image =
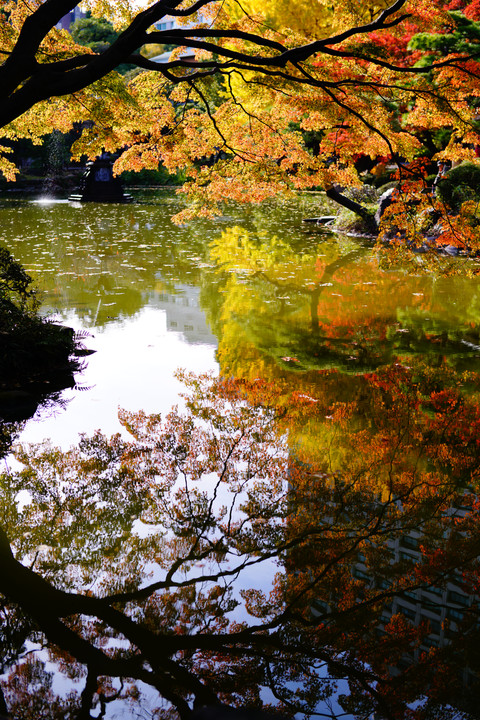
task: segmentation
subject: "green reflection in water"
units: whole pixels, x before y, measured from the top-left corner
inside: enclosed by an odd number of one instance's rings
[[[44,293],[44,305],[61,313],[70,308],[76,308],[86,323],[99,327],[117,318],[131,316],[148,302],[148,293],[173,290],[175,284],[182,283],[199,286],[208,266],[208,242],[232,222],[242,222],[255,232],[276,232],[293,239],[299,234],[308,242],[307,228],[302,227],[303,207],[290,203],[261,212],[257,209],[235,210],[236,218],[224,217],[214,222],[195,222],[186,227],[176,227],[169,218],[181,208],[181,201],[169,192],[148,199],[144,194],[141,203],[127,206],[89,204],[77,205],[66,202],[29,203],[4,200],[0,202],[0,217],[5,245],[10,248],[37,280]],[[305,202],[316,204],[314,199]]]
[[[39,643],[43,635],[75,659],[61,666],[82,682],[67,699],[54,696],[41,655],[11,676],[19,692],[7,691],[7,701],[28,704],[34,686],[51,714],[87,717],[92,705],[97,713],[110,697],[118,708],[158,710],[161,696],[187,718],[192,702],[260,705],[259,687],[269,687],[285,713],[327,708],[334,683],[319,680],[318,673],[348,680],[351,693],[340,702],[355,716],[406,717],[408,704],[423,702],[417,717],[477,717],[479,544],[477,501],[480,459],[478,282],[465,279],[436,279],[402,268],[383,272],[369,249],[354,239],[323,235],[301,225],[302,214],[319,214],[289,205],[232,212],[232,218],[176,229],[168,220],[178,201],[169,197],[161,202],[129,207],[23,207],[23,222],[11,227],[9,239],[29,269],[44,263],[47,306],[78,308],[87,324],[102,325],[134,314],[156,294],[179,293],[181,285],[200,287],[200,302],[219,338],[219,369],[230,385],[191,380],[192,396],[184,419],[175,414],[161,427],[160,418],[122,414],[123,423],[135,436],[132,442],[95,436],[68,453],[41,447],[22,456],[27,472],[2,476],[2,518],[17,561],[10,556],[5,537],[0,554],[5,569],[0,589],[9,600],[4,609],[4,642],[12,665],[26,639]],[[234,585],[229,584],[251,564],[265,568]],[[30,503],[18,505],[19,491],[28,490]],[[130,678],[111,685],[108,676]],[[148,683],[156,692],[152,699],[144,689]]]

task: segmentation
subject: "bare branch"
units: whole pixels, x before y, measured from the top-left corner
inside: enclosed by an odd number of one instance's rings
[[[252,33],[236,30],[219,30],[200,28],[188,29],[173,29],[166,31],[153,31],[148,34],[148,38],[159,43],[174,43],[189,46],[190,38],[196,39],[201,38],[217,38],[222,40],[241,39],[251,43],[258,47],[268,47],[282,52],[286,52],[287,48],[279,42]],[[221,49],[220,45],[217,49]]]

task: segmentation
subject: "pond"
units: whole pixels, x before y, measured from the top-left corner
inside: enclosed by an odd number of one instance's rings
[[[230,206],[223,217],[179,227],[170,221],[182,201],[169,191],[143,192],[131,206],[1,199],[2,242],[35,278],[42,294],[42,311],[76,330],[90,354],[74,388],[64,391],[60,405],[44,407],[18,431],[20,443],[51,442],[7,458],[2,479],[2,518],[15,558],[4,548],[0,640],[5,646],[2,683],[6,706],[15,717],[168,717],[172,706],[185,719],[193,706],[277,704],[284,714],[320,712],[330,717],[411,717],[477,716],[479,624],[477,620],[480,544],[476,495],[480,472],[480,293],[475,260],[447,260],[459,274],[435,275],[418,254],[409,264],[389,263],[366,240],[329,233],[302,220],[329,212],[320,193],[253,207]]]

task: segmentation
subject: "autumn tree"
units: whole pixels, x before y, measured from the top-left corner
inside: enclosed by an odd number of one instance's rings
[[[103,149],[127,148],[117,162],[117,170],[157,167],[159,160],[172,170],[187,168],[191,179],[185,190],[198,200],[197,212],[212,213],[219,198],[256,201],[279,192],[359,182],[353,161],[360,147],[366,156],[410,160],[419,151],[419,143],[409,124],[415,115],[427,125],[445,123],[462,138],[470,132],[473,110],[467,98],[476,93],[475,42],[468,54],[463,47],[426,65],[415,63],[416,55],[399,60],[391,50],[409,22],[418,31],[444,32],[450,17],[443,2],[433,3],[398,1],[391,4],[343,2],[334,6],[319,2],[317,15],[323,21],[313,29],[305,19],[288,33],[288,19],[252,3],[243,10],[235,1],[219,4],[213,0],[201,0],[192,4],[161,0],[140,11],[126,3],[119,8],[90,2],[92,13],[105,15],[124,31],[105,49],[95,53],[79,47],[68,34],[55,30],[55,23],[75,4],[66,0],[49,0],[35,7],[12,3],[4,6],[2,29],[4,61],[0,73],[3,96],[0,120],[6,139],[25,136],[37,140],[47,128],[69,129],[74,121],[90,121],[73,153],[95,155]],[[152,42],[177,46],[169,62],[157,65],[140,52]],[[113,71],[121,63],[126,61],[144,70],[127,87]],[[180,21],[177,28],[159,31],[155,25],[167,15]],[[308,132],[316,133],[319,145],[313,153],[304,139]],[[181,48],[195,52],[195,61],[182,59]],[[2,169],[12,178],[14,169],[4,157]],[[388,45],[378,41],[387,35],[395,39]],[[408,107],[410,120],[405,124],[402,113]],[[222,99],[219,93],[216,77],[222,78]],[[325,27],[335,28],[334,35],[326,32]]]

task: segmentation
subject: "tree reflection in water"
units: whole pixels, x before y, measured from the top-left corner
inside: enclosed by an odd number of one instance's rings
[[[16,451],[24,470],[1,475],[0,585],[4,708],[15,718],[84,718],[110,716],[113,711],[133,716],[186,718],[201,707],[221,704],[245,708],[273,707],[290,717],[299,712],[330,717],[347,712],[364,719],[376,711],[381,718],[478,717],[478,634],[477,606],[480,546],[478,500],[480,416],[477,377],[471,373],[459,378],[442,362],[433,369],[417,359],[409,368],[397,363],[361,377],[323,371],[321,386],[305,376],[294,391],[283,381],[224,381],[207,377],[186,377],[187,401],[184,415],[174,409],[167,418],[122,412],[121,420],[133,438],[83,437],[78,446],[65,453],[46,444]],[[28,491],[28,502],[18,503],[19,491]]]

